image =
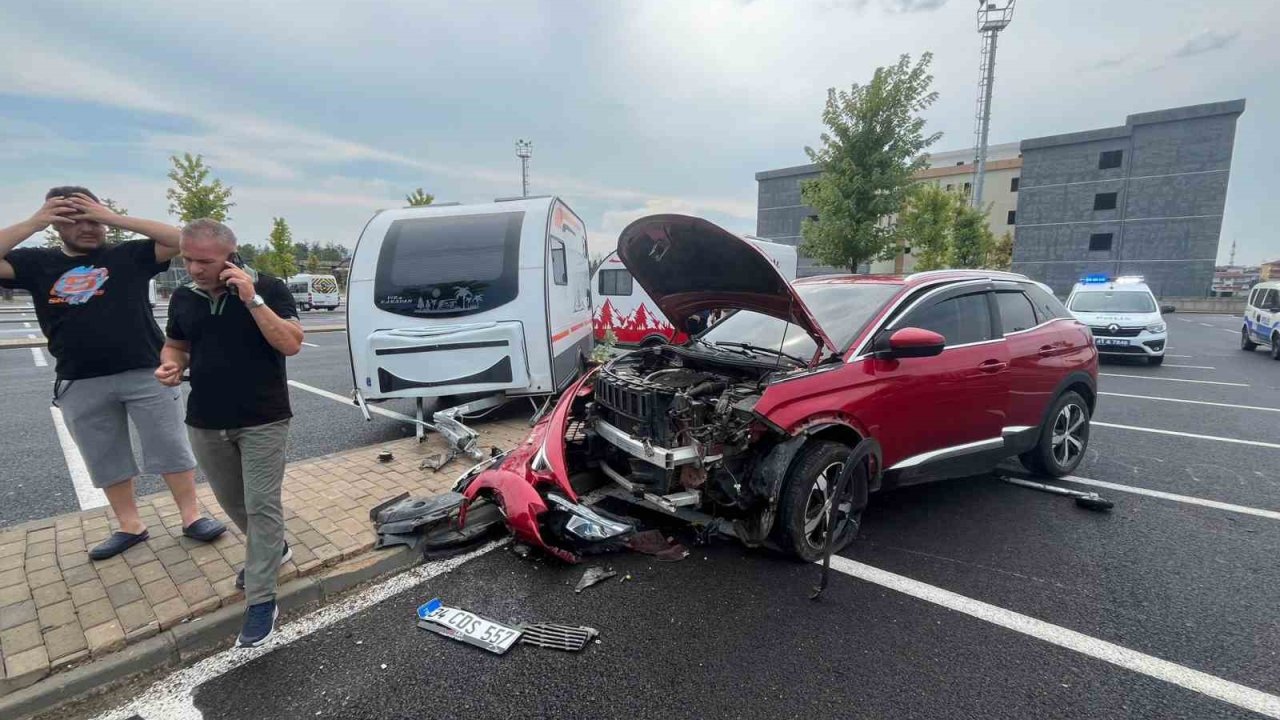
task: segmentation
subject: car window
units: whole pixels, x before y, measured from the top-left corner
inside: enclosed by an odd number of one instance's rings
[[[1274,289],[1266,289],[1259,299],[1258,307],[1265,310],[1280,306],[1280,293]]]
[[[1002,330],[1005,335],[1010,333],[1029,329],[1037,325],[1035,313],[1030,301],[1023,293],[1015,291],[1005,291],[996,293],[997,304],[1000,312]]]
[[[1078,312],[1146,313],[1157,312],[1156,305],[1150,293],[1144,290],[1098,290],[1100,291],[1079,292],[1072,296],[1070,310]]]
[[[1072,317],[1063,304],[1054,296],[1037,285],[1023,283],[1023,288],[1034,307],[1037,315],[1038,322],[1045,322],[1052,319]]]
[[[984,341],[993,339],[990,313],[985,293],[973,293],[940,301],[912,312],[896,327],[917,327],[935,332],[945,337],[947,346],[952,346]]]

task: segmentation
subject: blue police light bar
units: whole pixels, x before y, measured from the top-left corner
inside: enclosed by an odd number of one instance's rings
[[[1103,284],[1111,282],[1111,278],[1104,274],[1090,274],[1081,278],[1080,282],[1083,284]]]

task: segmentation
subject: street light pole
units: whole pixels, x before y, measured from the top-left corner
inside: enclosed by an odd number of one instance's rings
[[[522,197],[528,197],[529,191],[529,183],[528,164],[532,154],[532,142],[522,139],[516,140],[516,155],[520,158],[522,167]]]

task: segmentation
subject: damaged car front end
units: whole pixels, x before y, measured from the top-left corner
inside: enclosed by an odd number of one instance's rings
[[[575,489],[602,484],[613,497],[735,537],[752,547],[777,538],[785,548],[808,560],[819,558],[829,539],[839,548],[854,537],[869,485],[878,474],[879,453],[868,451],[843,496],[835,497],[838,476],[853,444],[817,441],[817,432],[840,421],[783,428],[757,409],[763,398],[777,407],[778,384],[840,365],[840,354],[797,293],[757,248],[706,220],[666,214],[638,220],[622,232],[617,249],[625,265],[675,327],[689,327],[710,310],[741,312],[684,345],[646,348],[617,357],[577,380],[519,447],[463,475],[456,488],[468,504],[483,496],[497,503],[516,538],[572,563],[586,553],[624,541],[634,526],[585,506]],[[804,497],[784,498],[788,484],[802,484]],[[809,473],[802,483],[790,483],[798,471]]]

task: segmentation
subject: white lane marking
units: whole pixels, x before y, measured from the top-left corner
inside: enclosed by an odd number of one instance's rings
[[[304,341],[300,343],[302,344],[301,345],[309,347],[318,347],[318,345],[311,343],[309,343]]]
[[[1069,482],[1116,490],[1117,491],[1153,497],[1182,503],[1195,505],[1276,520],[1280,520],[1280,512],[1238,505],[1190,496],[1183,495],[1074,476],[1065,476],[1060,479]]]
[[[34,363],[36,367],[47,367],[48,364],[41,348],[35,347],[30,348],[33,358]]]
[[[1199,324],[1205,327],[1216,328],[1217,326],[1208,323],[1200,322]]]
[[[839,556],[832,556],[831,568],[842,573],[993,624],[1096,659],[1274,718],[1280,718],[1280,697],[1267,693],[1081,633],[868,565]]]
[[[103,491],[93,486],[89,473],[79,450],[67,427],[60,408],[51,405],[50,409],[57,436],[60,443],[80,508],[84,510],[105,506],[108,502]]]
[[[1194,356],[1166,353],[1165,357],[1177,358],[1181,358],[1188,359]]]
[[[358,411],[358,407],[347,397],[293,380],[289,380],[288,384],[299,389],[339,402],[353,409]],[[404,414],[382,408],[372,404],[366,405],[370,412],[417,425],[415,418]]]
[[[1237,330],[1228,329],[1222,328],[1216,328],[1232,334],[1235,335],[1239,334]]]
[[[1160,397],[1108,392],[1099,392],[1098,395],[1158,401],[1174,402],[1237,409],[1274,412],[1280,413],[1280,407],[1266,407],[1212,402]]]
[[[1109,423],[1094,420],[1089,424],[1096,426],[1135,431],[1215,441],[1274,449],[1280,449],[1280,443],[1271,443],[1267,442],[1223,437],[1184,432]]]
[[[1163,367],[1174,368],[1194,369],[1209,370],[1216,370],[1216,367],[1210,366],[1187,365],[1179,364],[1164,364]]]
[[[1251,387],[1247,384],[1216,381],[1210,381],[1163,377],[1112,373],[1099,373],[1100,376],[1129,378],[1151,380],[1204,384],[1238,387]]]
[[[202,712],[193,705],[193,694],[199,686],[269,653],[436,577],[450,572],[467,562],[503,546],[510,539],[502,539],[466,554],[445,560],[428,562],[391,578],[356,595],[319,610],[277,629],[274,638],[261,646],[253,648],[231,648],[207,658],[190,667],[178,671],[152,685],[138,697],[125,705],[97,716],[96,720],[122,720],[136,715],[146,720],[203,720]]]

